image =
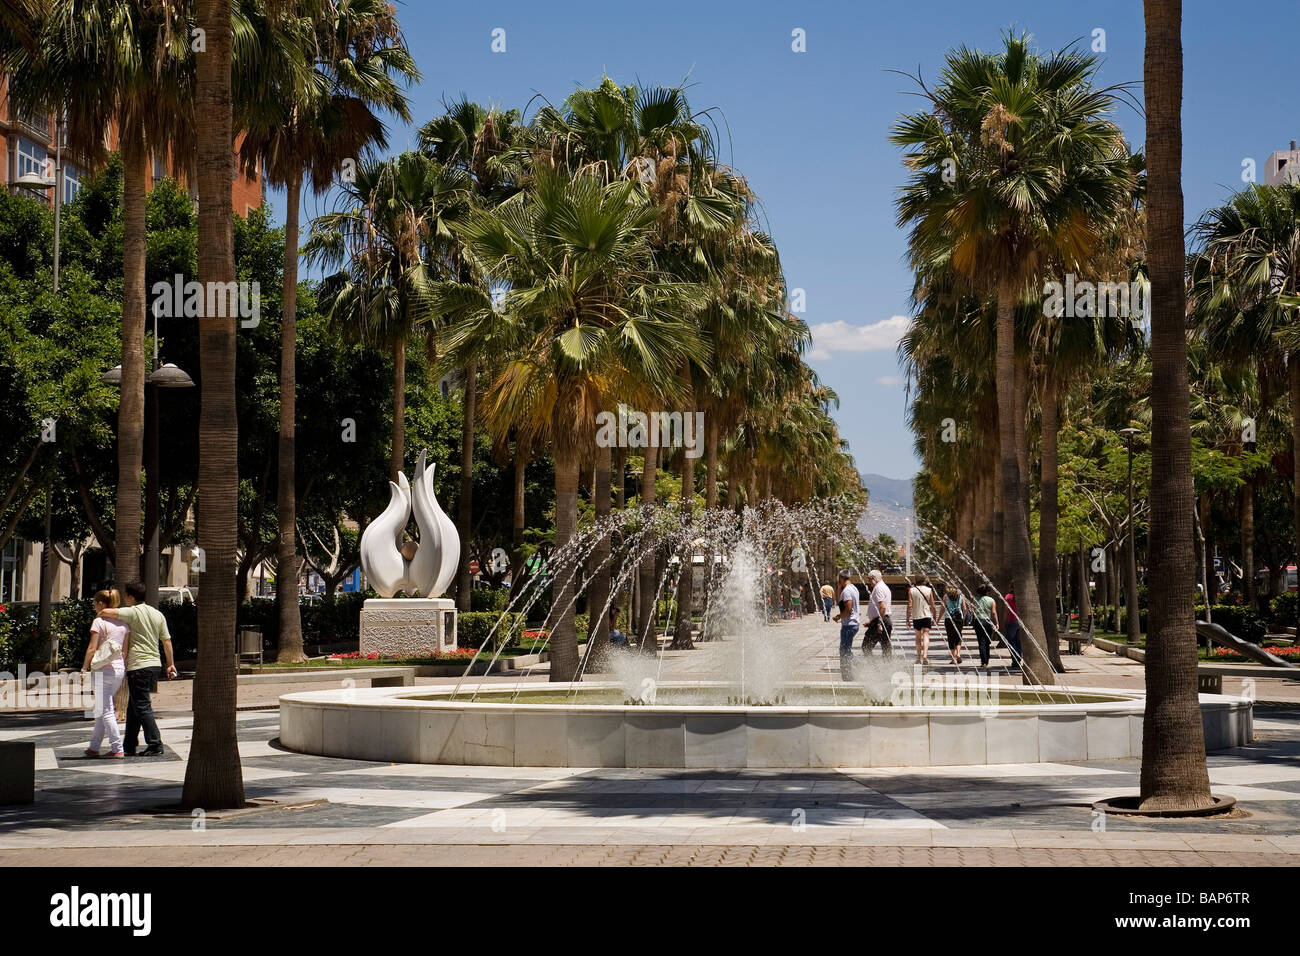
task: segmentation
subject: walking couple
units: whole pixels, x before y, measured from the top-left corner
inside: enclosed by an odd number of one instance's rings
[[[870,655],[870,649],[878,643],[882,645],[882,656],[891,656],[890,636],[892,632],[892,619],[890,615],[891,594],[880,571],[874,570],[868,573],[868,582],[872,585],[866,614],[867,624],[862,646],[864,654]],[[849,569],[839,571],[839,610],[833,619],[840,623],[840,660],[841,678],[846,681],[852,680],[852,646],[860,625],[860,595],[856,586],[852,583]]]
[[[166,677],[171,680],[176,676],[171,639],[166,620],[160,611],[144,603],[146,592],[142,582],[132,581],[125,586],[125,606],[119,607],[119,593],[114,590],[101,590],[93,596],[97,616],[92,623],[83,669],[94,674],[95,696],[95,718],[90,744],[85,752],[88,757],[122,758],[135,755],[142,728],[146,745],[143,756],[156,756],[164,753],[161,737],[152,709],[151,698],[163,670],[159,650],[163,648],[167,660]],[[119,729],[114,696],[125,682],[129,695],[126,712],[125,741]],[[101,754],[100,746],[106,735],[109,748],[108,754]]]

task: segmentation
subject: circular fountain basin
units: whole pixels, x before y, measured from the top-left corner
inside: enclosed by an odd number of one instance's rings
[[[285,748],[309,754],[365,760],[432,764],[593,768],[807,768],[971,765],[1116,759],[1141,755],[1144,702],[1141,692],[1092,688],[1001,688],[998,697],[970,704],[724,706],[667,702],[708,685],[697,683],[661,684],[654,706],[596,702],[623,697],[621,684],[530,684],[517,688],[498,683],[463,687],[453,701],[453,687],[352,688],[294,693],[280,697],[280,742]],[[1245,698],[1205,694],[1200,696],[1207,751],[1246,745],[1252,740],[1252,703]],[[833,692],[830,683],[799,685],[811,700]],[[843,685],[835,685],[840,700],[847,696]]]

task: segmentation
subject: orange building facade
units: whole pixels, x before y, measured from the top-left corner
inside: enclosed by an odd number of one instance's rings
[[[0,75],[0,140],[4,147],[4,159],[0,166],[0,180],[6,188],[23,193],[39,201],[52,204],[52,190],[24,188],[12,185],[23,175],[34,172],[46,179],[54,179],[56,122],[53,116],[24,116],[12,108],[7,95],[8,78]],[[242,217],[262,205],[263,199],[261,170],[249,176],[241,170],[232,149],[232,164],[235,170],[231,201],[233,210]],[[86,167],[75,154],[65,148],[62,152],[64,179],[63,202],[71,201],[80,189]],[[170,167],[167,156],[154,155],[148,171],[147,187],[151,189],[156,180],[167,177]],[[117,132],[114,127],[105,131],[105,144],[110,149],[117,148]]]

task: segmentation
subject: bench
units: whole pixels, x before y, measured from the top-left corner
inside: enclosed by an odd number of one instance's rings
[[[1064,635],[1067,645],[1067,653],[1073,655],[1082,655],[1082,650],[1084,645],[1092,643],[1093,637],[1093,626],[1090,622],[1087,632],[1081,630],[1072,632],[1067,631]]]
[[[0,805],[8,805],[33,803],[35,790],[35,744],[30,741],[0,741]]]
[[[334,683],[350,678],[358,683],[368,680],[371,687],[414,686],[416,668],[412,666],[385,667],[381,666],[368,667],[364,666],[326,665],[321,669],[309,669],[303,670],[288,668],[240,674],[237,678],[238,684],[305,683],[317,682]]]

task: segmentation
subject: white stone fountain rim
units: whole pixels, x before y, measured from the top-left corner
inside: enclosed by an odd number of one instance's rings
[[[493,683],[461,687],[459,699],[431,700],[426,698],[452,695],[453,686],[350,688],[297,692],[281,696],[280,701],[332,709],[344,709],[357,706],[493,713],[530,713],[547,714],[574,713],[619,716],[644,716],[752,714],[762,716],[833,715],[896,715],[921,714],[983,717],[1098,714],[1141,714],[1145,708],[1145,692],[1130,689],[1029,685],[1010,685],[1004,689],[1017,693],[1046,693],[1120,697],[1114,701],[1011,704],[929,705],[880,706],[876,705],[781,705],[769,706],[670,704],[642,705],[562,703],[482,702],[467,699],[472,693],[512,693],[518,685]],[[541,694],[574,690],[622,690],[622,684],[611,682],[556,683],[527,683],[519,693],[522,698],[531,689]],[[1199,704],[1230,707],[1251,702],[1247,698],[1228,695],[1199,694]],[[660,684],[662,688],[713,686],[730,686],[729,682],[679,681]],[[803,682],[798,686],[831,688],[832,682]]]

